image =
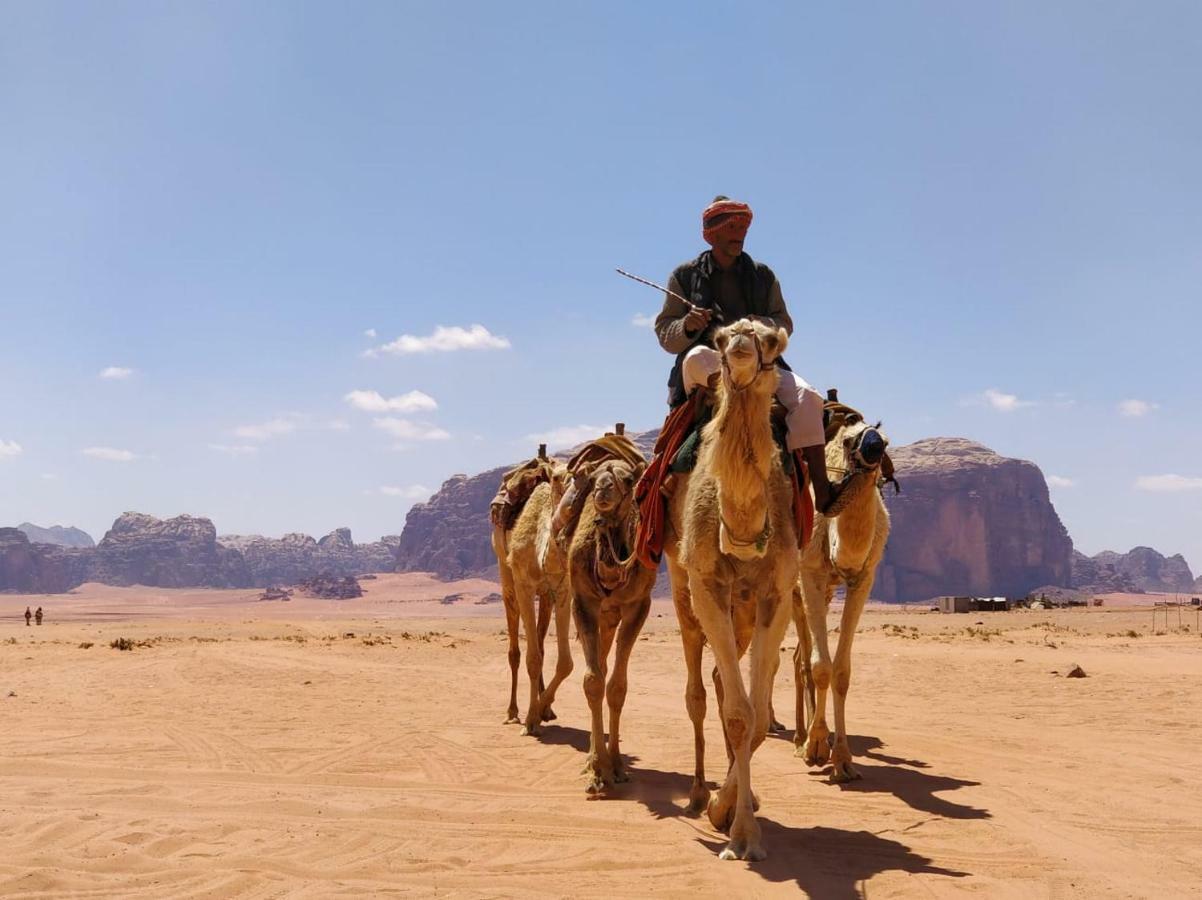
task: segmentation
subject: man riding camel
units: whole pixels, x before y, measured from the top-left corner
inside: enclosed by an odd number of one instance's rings
[[[713,248],[674,269],[667,290],[691,301],[691,307],[669,293],[654,326],[661,347],[678,357],[669,380],[669,406],[676,407],[686,400],[693,389],[705,385],[721,371],[721,356],[713,347],[713,335],[719,327],[748,317],[762,319],[793,334],[793,323],[785,305],[779,283],[768,265],[756,262],[742,249],[753,216],[749,205],[719,195],[702,213],[703,238]],[[838,492],[827,476],[824,444],[823,397],[779,359],[779,384],[775,396],[786,410],[788,451],[800,450],[806,463],[818,512],[827,514]]]

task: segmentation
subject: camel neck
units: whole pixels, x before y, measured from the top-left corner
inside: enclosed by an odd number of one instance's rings
[[[765,377],[745,390],[733,391],[723,384],[717,414],[708,427],[711,438],[711,468],[717,481],[720,511],[727,528],[740,540],[753,540],[762,534],[767,522],[767,489],[776,450],[769,417],[773,391],[772,381]]]

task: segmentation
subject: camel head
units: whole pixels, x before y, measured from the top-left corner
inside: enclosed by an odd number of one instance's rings
[[[720,329],[715,336],[715,346],[721,355],[725,381],[736,390],[741,390],[757,382],[761,373],[773,371],[776,361],[784,351],[788,342],[787,332],[758,316],[739,320]],[[776,378],[762,380],[771,383],[771,390],[775,390]]]
[[[878,470],[884,460],[889,441],[880,428],[880,423],[870,425],[857,415],[849,417],[833,438],[842,456],[842,465],[848,474]]]
[[[591,473],[593,502],[599,514],[607,518],[626,518],[633,503],[634,486],[641,474],[641,467],[636,468],[624,462],[615,460],[608,460],[599,464]]]

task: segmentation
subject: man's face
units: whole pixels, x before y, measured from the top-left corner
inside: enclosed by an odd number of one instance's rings
[[[717,229],[717,233],[712,236],[711,243],[714,249],[724,256],[732,259],[739,256],[742,252],[749,224],[743,216],[733,216]]]

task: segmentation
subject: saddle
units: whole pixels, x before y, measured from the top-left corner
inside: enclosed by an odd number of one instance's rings
[[[506,472],[503,476],[500,487],[490,504],[490,520],[494,526],[498,526],[507,531],[512,528],[529,498],[535,489],[540,484],[552,481],[553,463],[548,458],[536,457]]]
[[[591,478],[597,467],[607,461],[614,460],[628,463],[636,473],[646,467],[646,460],[635,444],[623,434],[608,434],[586,444],[566,463],[572,482],[557,506],[551,525],[552,537],[562,546],[566,546],[570,540],[591,487]]]

